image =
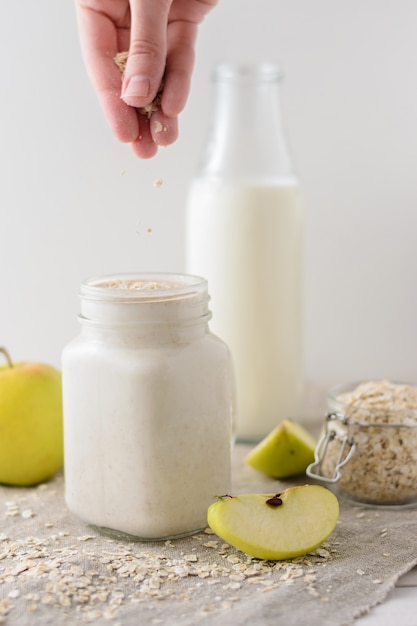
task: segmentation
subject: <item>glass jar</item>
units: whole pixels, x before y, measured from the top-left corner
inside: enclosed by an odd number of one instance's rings
[[[300,419],[302,397],[302,296],[304,211],[299,182],[293,169],[283,130],[279,90],[281,77],[278,68],[272,64],[248,65],[221,64],[214,73],[214,99],[212,120],[201,163],[191,183],[188,196],[186,223],[187,271],[205,276],[210,286],[213,331],[225,340],[232,353],[237,387],[236,435],[238,440],[252,442],[261,440],[284,418]]]
[[[359,503],[378,506],[412,506],[417,504],[417,387],[386,381],[373,381],[337,386],[328,393],[328,410],[322,435],[316,449],[316,461],[307,468],[307,474],[333,486],[340,495]]]
[[[63,353],[63,380],[66,502],[69,509],[89,524],[108,532],[144,540],[180,537],[199,531],[206,526],[207,509],[217,495],[230,491],[230,447],[233,404],[233,380],[228,347],[210,332],[208,325],[211,314],[208,307],[207,281],[195,276],[164,274],[129,274],[100,277],[81,283],[81,334],[66,347]]]

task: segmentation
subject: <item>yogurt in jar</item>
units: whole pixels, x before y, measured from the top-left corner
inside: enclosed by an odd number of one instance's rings
[[[86,281],[81,286],[81,334],[66,347],[63,354],[63,382],[66,502],[71,511],[91,525],[142,539],[163,539],[191,534],[205,528],[207,508],[217,496],[230,491],[230,449],[234,391],[229,350],[224,343],[210,332],[207,285],[205,280],[192,276],[164,274],[115,275]]]

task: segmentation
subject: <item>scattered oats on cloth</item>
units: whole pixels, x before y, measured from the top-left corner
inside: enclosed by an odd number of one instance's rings
[[[249,626],[260,623],[264,626],[305,626],[307,614],[309,626],[350,626],[355,618],[383,600],[401,575],[417,564],[417,518],[415,510],[366,509],[341,501],[340,521],[322,548],[291,561],[271,562],[252,558],[223,543],[210,531],[177,540],[140,542],[128,542],[100,534],[68,512],[64,498],[64,476],[60,474],[44,485],[31,488],[0,487],[0,581],[2,592],[0,603],[0,620],[11,626],[40,626],[109,625],[167,624],[174,626]],[[233,493],[273,493],[288,486],[251,470],[244,461],[250,447],[239,443],[233,450]],[[33,516],[9,515],[9,510],[32,511]],[[300,477],[300,484],[305,484],[305,477]]]

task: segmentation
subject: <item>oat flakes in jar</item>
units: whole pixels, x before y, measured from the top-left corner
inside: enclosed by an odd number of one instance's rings
[[[413,506],[417,504],[417,387],[406,384],[393,383],[385,380],[357,383],[336,387],[328,393],[328,410],[323,433],[316,450],[316,461],[306,470],[309,476],[333,485],[340,495],[359,503],[377,506]]]
[[[217,496],[230,491],[230,453],[233,404],[233,380],[228,347],[210,332],[207,281],[193,276],[165,274],[130,274],[104,277],[86,281],[81,284],[81,334],[65,348],[62,362],[63,378],[65,462],[65,494],[68,508],[88,524],[113,534],[146,540],[179,537],[194,533],[205,527],[207,508]]]

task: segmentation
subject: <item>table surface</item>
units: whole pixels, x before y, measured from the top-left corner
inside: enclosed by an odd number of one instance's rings
[[[417,567],[412,570],[400,578],[396,586],[381,605],[376,606],[366,615],[356,620],[355,625],[360,626],[417,626]]]
[[[115,571],[122,572],[116,566],[120,566],[120,559],[126,564],[123,560],[125,553],[121,548],[123,555],[119,558],[119,548],[106,545],[115,542],[99,535],[94,537],[84,533],[85,524],[69,513],[63,503],[63,490],[64,482],[63,475],[59,474],[52,482],[34,489],[18,490],[11,488],[3,488],[1,493],[5,510],[3,514],[4,527],[2,528],[4,541],[9,535],[18,541],[23,537],[24,541],[15,548],[1,562],[0,572],[7,569],[8,573],[12,577],[11,581],[5,576],[6,585],[3,590],[3,602],[13,605],[7,618],[7,623],[21,624],[20,619],[22,615],[26,618],[25,624],[31,625],[34,614],[28,612],[32,605],[28,606],[29,596],[38,595],[41,600],[36,607],[37,615],[43,615],[48,611],[57,606],[62,613],[56,613],[58,617],[65,618],[68,604],[55,603],[53,607],[49,607],[49,597],[52,593],[54,602],[62,597],[55,597],[54,568],[64,564],[66,569],[64,573],[71,581],[85,570],[87,572],[98,569],[98,573],[104,574],[100,579],[107,580],[109,576],[106,564],[108,560],[105,555],[104,564],[96,555],[102,555],[103,545],[107,549],[111,563],[115,564]],[[362,626],[417,626],[417,566],[399,579],[393,589],[385,597],[386,587],[383,595],[377,596],[383,598],[382,604],[373,607],[368,614],[355,620],[355,625]],[[342,605],[347,603],[350,611],[349,601],[358,590],[354,579],[356,574],[361,575],[365,573],[361,570],[355,569],[358,556],[363,560],[365,555],[370,558],[369,563],[375,563],[371,558],[374,554],[371,550],[368,554],[358,542],[350,542],[349,552],[344,552],[345,562],[350,568],[354,578],[338,578],[337,559],[333,562],[334,568],[325,582],[328,563],[320,564],[320,574],[316,581],[317,588],[326,592],[332,588],[335,580],[344,581],[343,586],[338,586],[340,603],[333,606],[333,610],[339,610],[339,618],[343,611]],[[392,512],[393,517],[390,522],[395,530],[391,539],[393,553],[383,555],[392,557],[392,571],[389,565],[386,569],[392,585],[396,579],[395,572],[405,571],[407,563],[415,563],[415,559],[410,560],[409,556],[416,555],[410,543],[415,541],[415,511],[412,510],[410,519],[409,511],[405,516],[407,520],[411,519],[409,527],[403,523],[402,514]],[[343,510],[344,514],[343,522],[339,529],[339,535],[349,541],[349,533],[353,533],[354,538],[359,531],[361,537],[366,537],[366,545],[372,542],[375,534],[386,522],[378,518],[384,514],[373,511],[373,515],[368,515],[363,511],[357,512],[348,507],[344,506]],[[251,481],[255,480],[258,493],[267,493],[265,482],[270,486],[270,479],[262,478],[242,462],[247,452],[246,446],[236,446],[233,457],[234,461],[235,487],[238,491],[253,486]],[[275,585],[271,585],[268,589],[263,588],[259,592],[259,597],[268,598],[262,595],[264,591],[274,589],[274,598],[283,596],[287,593],[290,598],[292,587],[296,588],[298,582],[304,585],[302,577],[289,580],[284,576],[276,580],[285,579],[283,583],[279,582]],[[208,553],[215,547],[209,544],[216,542],[203,543],[204,548],[203,563],[213,563],[214,556]],[[242,590],[234,591],[241,587],[240,583],[232,582],[235,586],[232,591],[223,591],[223,586],[216,588],[216,594],[224,594],[230,599],[228,594],[238,595]],[[174,560],[183,554],[182,547],[176,548],[167,546],[166,551]],[[119,592],[119,585],[126,582],[123,571],[114,581],[114,593]],[[105,600],[100,599],[94,604],[93,609],[102,609],[102,604],[107,607],[107,595]],[[360,607],[369,606],[368,597],[365,591],[365,597],[362,592]],[[241,599],[247,602],[248,594],[248,588],[253,586],[248,583],[243,590]],[[239,612],[240,617],[244,616],[240,623],[250,623],[254,616],[250,614],[248,622],[246,613]],[[24,543],[32,537],[41,537],[40,543],[33,547],[32,542]],[[30,564],[21,571],[21,562],[22,558],[26,562],[29,558]],[[265,613],[267,623],[276,623],[276,613],[272,615],[272,622]],[[299,624],[303,623],[305,615],[297,613]],[[170,621],[154,619],[154,623],[172,623],[170,614]],[[41,582],[38,586],[35,574],[39,570]],[[15,578],[23,574],[18,588]],[[130,620],[118,622],[123,626],[128,623],[135,623]],[[76,601],[75,611],[84,608],[82,604],[78,605]],[[198,591],[198,586],[204,583],[198,582],[192,588]],[[95,593],[102,589],[95,584],[94,580]],[[129,546],[128,554],[137,551]],[[41,553],[33,556],[35,548],[37,552],[42,547]],[[299,605],[297,593],[292,593],[292,600],[295,596]],[[145,601],[141,606],[141,611],[147,606]],[[36,623],[51,623],[48,616],[48,620]],[[127,604],[119,610],[130,608]],[[130,588],[126,587],[129,600]],[[378,580],[371,580],[372,583],[383,582]],[[338,549],[335,543],[334,552],[337,553]],[[216,577],[208,583],[217,582]],[[175,620],[175,623],[184,623],[181,616],[181,622]],[[327,600],[322,593],[322,601]],[[194,624],[194,621],[187,621],[188,624]],[[320,617],[331,615],[323,613]],[[383,578],[386,572],[382,572],[381,579]],[[52,573],[52,582],[48,579]],[[0,610],[2,595],[0,592]],[[219,563],[224,569],[224,562]],[[89,541],[84,545],[86,540],[91,540],[91,546]],[[235,609],[239,611],[238,602]],[[264,603],[267,609],[267,599]],[[155,610],[153,604],[150,610]],[[97,625],[103,621],[96,621]],[[250,602],[247,608],[251,609]],[[91,616],[83,613],[82,616]],[[1,614],[0,623],[3,623]],[[337,623],[346,623],[341,620]],[[224,588],[229,588],[227,583]],[[312,593],[312,598],[317,597]],[[139,600],[144,601],[141,596]],[[131,581],[131,576],[127,582]],[[53,588],[51,592],[50,584]],[[37,593],[27,593],[33,591]],[[316,620],[316,624],[321,623]],[[327,620],[327,624],[332,623]]]

